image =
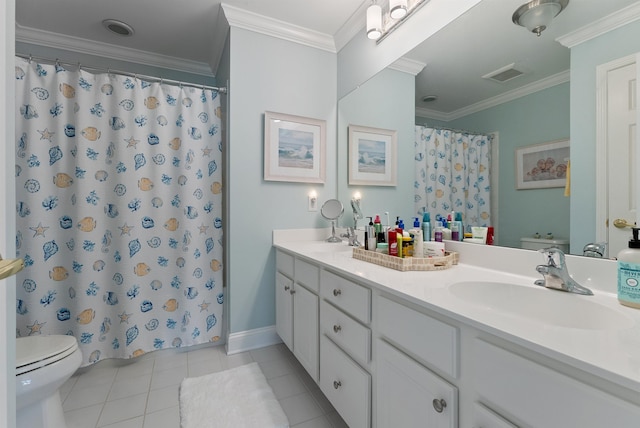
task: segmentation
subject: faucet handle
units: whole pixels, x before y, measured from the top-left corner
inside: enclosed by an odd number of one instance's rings
[[[548,266],[562,268],[565,264],[565,256],[563,252],[559,249],[555,247],[551,247],[537,250],[544,255]]]

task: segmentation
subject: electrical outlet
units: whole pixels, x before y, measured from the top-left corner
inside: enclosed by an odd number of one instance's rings
[[[314,212],[318,210],[317,205],[317,197],[315,196],[309,196],[308,199],[308,211],[310,212]]]

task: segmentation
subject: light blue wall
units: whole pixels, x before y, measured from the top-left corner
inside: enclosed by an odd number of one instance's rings
[[[571,90],[572,180],[571,215],[572,219],[571,230],[571,248],[581,248],[586,244],[595,241],[595,192],[596,180],[607,179],[595,176],[596,158],[596,70],[597,66],[640,51],[640,20],[583,43],[571,49]]]
[[[520,237],[532,235],[537,232],[544,235],[549,231],[559,238],[569,238],[569,217],[570,198],[564,197],[564,188],[516,190],[515,167],[515,151],[517,147],[569,138],[569,83],[564,83],[447,123],[448,127],[486,133],[499,132],[499,195],[498,218],[493,220],[499,232],[495,245],[520,247]],[[416,118],[416,123],[432,125],[428,119]]]
[[[374,216],[379,213],[384,224],[383,212],[389,212],[393,221],[397,215],[405,220],[405,225],[411,226],[410,222],[413,211],[413,192],[414,170],[413,163],[406,162],[414,158],[414,125],[415,105],[414,101],[415,79],[413,75],[395,70],[385,69],[339,101],[338,118],[338,197],[345,206],[345,215],[341,223],[346,226],[353,226],[353,219],[350,200],[354,192],[359,191],[362,197],[361,207],[365,216]],[[348,129],[349,125],[372,127],[397,131],[397,186],[390,187],[380,186],[348,186]],[[393,88],[393,102],[389,102],[389,88]],[[358,226],[365,225],[364,221],[359,221]]]
[[[233,27],[230,32],[229,134],[227,180],[224,184],[228,197],[228,214],[225,220],[225,233],[229,242],[225,250],[228,283],[226,294],[230,304],[230,331],[234,333],[274,325],[275,321],[274,283],[275,279],[275,258],[272,246],[272,229],[326,227],[326,223],[317,212],[308,212],[308,194],[313,188],[317,193],[319,202],[336,197],[336,145],[337,71],[336,54]],[[265,111],[270,111],[326,120],[327,149],[326,182],[322,184],[263,181],[263,135]]]

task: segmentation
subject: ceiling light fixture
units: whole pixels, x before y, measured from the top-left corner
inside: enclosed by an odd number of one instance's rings
[[[375,40],[379,43],[413,13],[430,0],[381,0],[382,6],[376,3],[376,0],[372,0],[371,5],[367,8],[366,19],[366,34],[369,39]]]
[[[563,10],[564,10],[569,2],[569,0],[532,0],[527,3],[519,7],[514,13],[511,20],[516,24],[525,27],[530,31],[534,33],[538,36],[550,25],[552,20]]]
[[[108,30],[118,35],[123,36],[132,36],[134,33],[134,28],[127,24],[122,21],[114,19],[106,19],[101,22]]]
[[[422,102],[423,102],[427,103],[436,101],[438,98],[438,96],[436,95],[427,95],[422,97]]]

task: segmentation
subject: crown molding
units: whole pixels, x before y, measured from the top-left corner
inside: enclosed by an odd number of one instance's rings
[[[175,57],[153,54],[148,52],[75,37],[33,28],[21,26],[16,22],[16,41],[26,43],[85,54],[151,66],[164,68],[206,76],[214,76],[209,64]]]
[[[565,35],[559,37],[555,40],[567,48],[572,48],[580,44],[630,23],[640,19],[640,2],[635,3],[576,30]]]
[[[244,29],[308,46],[335,53],[337,52],[335,43],[333,37],[326,34],[304,28],[299,26],[275,19],[267,17],[224,3],[221,5],[227,20],[230,26]]]
[[[360,32],[366,32],[366,9],[370,6],[370,2],[363,2],[359,7],[343,25],[334,36],[336,50],[339,51],[345,46]]]
[[[426,118],[430,118],[438,120],[447,121],[455,120],[486,109],[520,98],[563,83],[569,82],[570,78],[569,70],[567,70],[556,74],[500,95],[478,102],[451,112],[442,112],[430,109],[416,107],[416,116]]]
[[[423,70],[426,65],[426,63],[404,57],[401,58],[392,63],[388,68],[398,71],[403,72],[414,75],[414,76],[418,74]]]

